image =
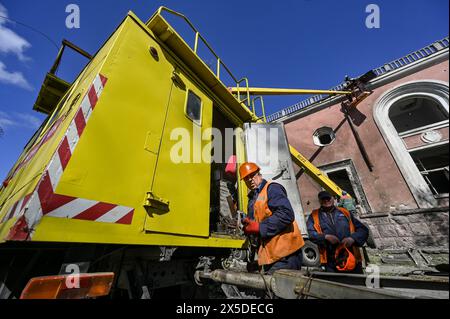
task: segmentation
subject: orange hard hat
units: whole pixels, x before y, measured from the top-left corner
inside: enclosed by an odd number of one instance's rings
[[[351,271],[355,269],[356,265],[356,259],[355,257],[347,247],[343,245],[340,245],[336,250],[335,254],[336,264],[336,268],[340,271]]]
[[[260,168],[257,164],[250,162],[246,162],[242,164],[241,164],[239,168],[239,172],[240,178],[241,180],[248,176],[249,175],[259,171],[260,169]]]

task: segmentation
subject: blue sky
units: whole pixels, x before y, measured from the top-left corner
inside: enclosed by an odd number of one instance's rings
[[[161,4],[183,13],[189,17],[237,77],[248,76],[251,86],[326,89],[340,83],[345,75],[356,76],[447,36],[449,21],[449,0],[398,0],[394,1],[358,0],[288,0],[278,1],[258,0],[244,1],[228,0],[216,1],[206,0],[184,1],[138,1],[74,0],[68,1],[46,0],[35,1],[17,0],[0,0],[0,14],[28,25],[42,32],[58,44],[64,37],[93,54],[117,26],[129,10],[134,11],[144,22]],[[31,110],[44,77],[49,70],[58,51],[53,43],[38,33],[19,24],[0,19],[0,126],[3,130],[0,139],[0,179],[3,179],[21,152],[25,144],[45,117]],[[67,54],[58,75],[70,81],[79,72],[84,60],[73,54]],[[269,114],[300,101],[302,97],[289,96],[266,98],[266,107]],[[367,14],[364,9],[372,2],[380,7],[380,29],[368,29],[365,24]],[[73,3],[80,7],[80,29],[66,29],[66,6]]]

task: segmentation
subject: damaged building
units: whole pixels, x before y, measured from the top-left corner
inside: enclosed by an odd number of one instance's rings
[[[382,250],[427,250],[448,251],[449,189],[449,85],[448,81],[449,51],[449,39],[447,37],[412,53],[373,70],[374,76],[365,86],[368,96],[356,106],[345,111],[345,97],[315,96],[271,115],[267,121],[284,123],[289,142],[341,187],[349,192],[356,201],[358,217],[370,227],[375,247]],[[308,213],[318,206],[317,194],[322,188],[300,170],[296,175],[304,211]],[[341,84],[331,90],[341,90],[345,84]]]

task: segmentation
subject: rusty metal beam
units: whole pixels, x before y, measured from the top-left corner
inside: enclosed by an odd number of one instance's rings
[[[331,299],[403,299],[414,298],[411,296],[402,294],[401,292],[388,291],[381,289],[373,289],[336,282],[329,280],[315,278],[314,276],[307,276],[303,271],[285,270],[276,271],[273,275],[265,275],[257,273],[252,273],[236,272],[224,270],[215,270],[211,272],[197,272],[196,276],[222,283],[243,287],[269,291],[273,293],[278,297],[286,299],[308,298]]]

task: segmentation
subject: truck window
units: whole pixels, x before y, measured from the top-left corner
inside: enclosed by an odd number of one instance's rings
[[[186,106],[185,111],[186,115],[195,123],[199,125],[201,125],[201,114],[202,102],[200,98],[194,93],[190,90],[188,90],[188,94]]]

